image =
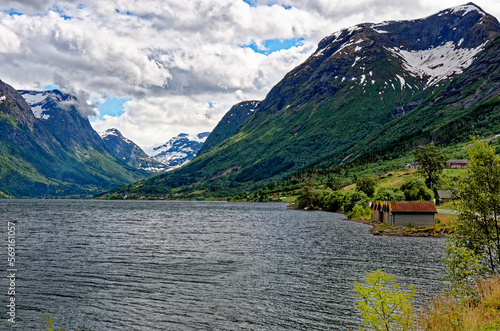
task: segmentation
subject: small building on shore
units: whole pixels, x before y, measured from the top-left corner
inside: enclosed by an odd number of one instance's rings
[[[436,205],[439,205],[448,202],[452,200],[451,193],[450,191],[437,190],[436,193],[435,197]]]
[[[468,161],[465,159],[451,159],[447,161],[446,162],[448,167],[456,169],[464,169],[467,167]]]
[[[434,203],[430,201],[377,201],[372,204],[372,218],[374,221],[383,222],[389,225],[398,227],[410,225],[417,227],[424,227],[433,225],[435,222],[435,215],[437,211]]]

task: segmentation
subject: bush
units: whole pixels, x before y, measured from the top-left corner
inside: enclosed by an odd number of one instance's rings
[[[345,215],[350,219],[358,219],[367,217],[371,216],[371,210],[369,207],[363,208],[361,205],[357,204],[356,204],[351,212],[349,212]]]
[[[312,183],[307,183],[302,189],[297,199],[297,208],[302,209],[317,209],[321,207],[320,201],[320,197],[319,192],[318,192],[313,188]]]
[[[407,287],[407,291],[401,290],[394,277],[383,272],[379,269],[375,273],[366,275],[366,283],[362,283],[354,282],[358,300],[358,304],[357,308],[361,311],[363,319],[363,325],[375,330],[411,330],[413,321],[415,316],[411,302],[416,291],[414,286]]]
[[[451,293],[460,297],[468,298],[472,298],[478,295],[476,291],[477,285],[484,274],[485,269],[481,264],[481,257],[477,255],[471,250],[465,247],[457,247],[452,240],[445,249],[446,255],[444,262],[446,266],[446,272],[445,279],[451,282]]]

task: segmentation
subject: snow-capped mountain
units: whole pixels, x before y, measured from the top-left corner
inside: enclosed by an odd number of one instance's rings
[[[114,156],[132,167],[149,171],[158,172],[164,172],[170,169],[169,167],[162,163],[149,157],[141,148],[132,141],[121,134],[119,130],[113,128],[99,134],[100,135],[105,145]]]
[[[204,132],[194,135],[182,133],[171,139],[166,143],[160,146],[150,148],[144,150],[148,155],[154,159],[168,166],[170,171],[191,161],[195,157],[211,132]]]
[[[464,5],[450,8],[421,19],[376,23],[364,23],[332,33],[320,42],[316,51],[305,61],[286,74],[282,80],[274,86],[246,120],[238,126],[231,136],[201,155],[171,176],[166,174],[142,183],[143,188],[163,187],[167,190],[180,185],[194,189],[217,189],[224,186],[245,187],[281,182],[310,167],[318,169],[379,157],[392,157],[401,151],[408,152],[417,145],[439,140],[444,143],[463,141],[469,134],[493,131],[495,115],[481,117],[483,108],[471,114],[480,104],[474,101],[498,100],[497,76],[483,75],[490,68],[496,74],[492,49],[497,50],[500,36],[500,22],[472,3]],[[484,110],[497,107],[486,104]],[[473,131],[475,125],[485,131]]]
[[[132,168],[117,160],[106,148],[102,140],[92,127],[88,119],[80,114],[77,98],[59,91],[19,91],[0,81],[0,120],[0,145],[4,146],[0,153],[4,157],[0,157],[0,196],[5,195],[20,197],[47,197],[62,196],[66,197],[89,196],[120,185],[149,177],[150,173]]]
[[[80,114],[77,108],[78,102],[77,97],[62,92],[58,90],[42,91],[19,90],[19,92],[29,105],[33,114],[39,125],[44,127],[53,135],[62,146],[69,146],[77,150],[81,145],[92,146],[98,146],[106,151],[105,147],[96,131],[92,128],[88,119]]]
[[[399,62],[403,70],[403,75],[394,75],[395,80],[401,89],[414,88],[411,84],[406,85],[405,77],[413,77],[423,84],[420,88],[426,88],[461,74],[473,61],[478,53],[497,36],[500,27],[496,18],[486,13],[479,7],[472,3],[463,5],[450,8],[428,17],[420,19],[405,21],[388,21],[376,24],[370,23],[360,24],[336,32],[322,40],[312,58],[342,58],[346,60],[353,58],[352,67],[360,69],[357,76],[347,78],[343,75],[337,75],[335,79],[345,80],[349,79],[361,85],[374,84],[373,71],[364,69],[363,63],[370,59],[374,47],[382,46],[391,58]]]

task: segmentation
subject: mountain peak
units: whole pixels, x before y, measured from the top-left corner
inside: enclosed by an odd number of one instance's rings
[[[463,5],[452,7],[448,9],[444,10],[439,13],[453,13],[460,14],[463,16],[467,15],[470,12],[477,12],[483,16],[487,15],[487,13],[483,11],[480,7],[475,4],[471,2],[468,3]]]
[[[190,135],[191,134],[181,133],[175,137],[171,138],[168,142],[160,146],[154,147],[146,150],[146,153],[156,160],[168,166],[170,171],[191,161],[198,153],[198,152],[211,132],[204,132],[202,133]]]

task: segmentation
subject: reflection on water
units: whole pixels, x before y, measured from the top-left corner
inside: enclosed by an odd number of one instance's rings
[[[379,268],[397,277],[399,284],[416,284],[420,303],[441,286],[443,239],[380,237],[369,234],[369,226],[344,220],[341,214],[287,210],[285,204],[207,202],[129,201],[0,200],[0,214],[5,224],[8,220],[17,222],[17,255],[18,275],[16,296],[17,308],[16,330],[43,330],[41,320],[47,312],[54,314],[54,326],[74,330],[318,330],[355,328],[360,324],[352,282],[362,280],[366,272],[372,272]],[[4,290],[8,287],[4,278],[0,284]],[[7,295],[3,294],[2,302],[7,303]],[[7,324],[5,319],[0,328]]]

